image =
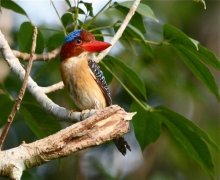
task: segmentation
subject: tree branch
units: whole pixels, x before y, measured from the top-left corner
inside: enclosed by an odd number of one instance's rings
[[[37,29],[38,28],[34,27],[32,47],[31,50],[31,52],[28,63],[27,68],[24,79],[22,86],[17,97],[13,107],[9,116],[7,120],[7,122],[1,134],[0,139],[0,149],[2,149],[3,144],[10,128],[15,116],[17,112],[20,108],[20,105],[24,96],[26,89],[28,81],[28,77],[29,77],[33,62],[33,55],[35,51],[36,47],[37,33]]]
[[[46,94],[59,90],[64,88],[64,85],[62,81],[61,81],[57,83],[47,87],[41,87],[42,91]]]
[[[87,117],[94,113],[94,111],[89,111],[84,114],[80,112],[74,112],[67,110],[67,109],[56,104],[50,99],[47,96],[32,78],[29,76],[27,87],[29,91],[35,98],[40,105],[49,113],[57,117],[58,118],[65,120],[70,120],[73,122],[77,122],[81,120],[82,120],[82,116]],[[25,72],[24,68],[21,65],[19,61],[14,55],[3,35],[0,30],[0,49],[2,53],[3,57],[6,61],[11,69],[18,77],[22,82],[24,80]]]
[[[39,54],[33,54],[33,61],[49,61],[53,59],[58,56],[59,52],[60,52],[60,48],[57,48],[47,53]],[[21,52],[16,50],[13,50],[13,52],[16,57],[21,59],[25,61],[28,60],[29,60],[30,56],[30,54]]]
[[[94,115],[85,120],[75,124],[60,131],[55,134],[29,144],[22,144],[15,148],[4,151],[0,151],[0,175],[9,177],[13,179],[19,180],[21,178],[23,170],[36,166],[38,166],[51,160],[70,155],[72,153],[89,147],[98,145],[121,136],[129,131],[129,122],[132,118],[135,113],[126,113],[123,109],[116,105],[114,105],[101,110],[97,111]]]

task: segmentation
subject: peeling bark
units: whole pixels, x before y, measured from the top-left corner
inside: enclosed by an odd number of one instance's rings
[[[17,147],[4,151],[0,151],[0,175],[9,177],[13,179],[19,180],[21,178],[23,170],[33,167],[38,166],[49,161],[62,157],[67,156],[73,153],[89,147],[98,145],[116,138],[121,136],[129,131],[129,122],[132,118],[135,113],[128,113],[120,107],[116,105],[111,106],[106,108],[98,111],[93,115],[85,120],[78,123],[72,125],[56,133],[47,137],[28,144],[24,143]]]

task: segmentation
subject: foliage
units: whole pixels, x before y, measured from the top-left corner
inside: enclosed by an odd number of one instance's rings
[[[167,107],[166,104],[158,103],[164,106],[155,106],[152,102],[147,103],[148,91],[151,92],[157,82],[146,82],[146,78],[142,76],[141,72],[146,71],[147,61],[138,60],[143,57],[138,56],[132,61],[124,59],[120,56],[107,56],[101,63],[108,82],[115,80],[123,87],[122,91],[127,98],[129,95],[132,100],[123,102],[123,97],[121,102],[132,111],[138,112],[133,121],[134,132],[142,150],[146,149],[148,145],[156,141],[161,135],[162,130],[166,129],[175,142],[180,146],[188,153],[190,157],[197,161],[199,165],[205,169],[211,177],[215,177],[213,157],[213,150],[219,153],[220,149],[207,133],[190,120]],[[185,34],[184,32],[170,24],[161,24],[153,11],[148,4],[140,3],[136,13],[126,29],[120,41],[126,51],[123,56],[126,58],[126,54],[128,50],[134,54],[143,54],[151,60],[157,57],[157,48],[163,48],[182,61],[181,67],[185,65],[186,70],[181,69],[177,69],[178,72],[188,73],[192,73],[193,78],[200,80],[201,85],[205,85],[214,96],[219,100],[219,90],[212,70],[220,70],[220,60],[213,52],[203,46],[197,41]],[[97,36],[112,36],[118,29],[122,23],[132,4],[132,1],[125,1],[121,3],[108,1],[104,7],[96,14],[94,14],[92,3],[87,3],[80,1],[76,4],[72,5],[70,0],[66,0],[66,4],[68,8],[65,13],[61,16],[60,20],[64,28],[63,32],[55,33],[50,32],[50,37],[44,36],[40,26],[37,44],[37,53],[42,53],[45,48],[49,50],[55,49],[61,45],[64,34],[78,28],[83,28],[95,33]],[[60,125],[42,110],[34,101],[32,97],[27,95],[21,109],[21,113],[27,125],[38,138],[46,136],[60,129]],[[11,0],[3,0],[1,6],[23,15],[27,17],[28,21],[21,24],[17,37],[17,44],[20,50],[24,52],[29,52],[32,34],[33,25],[24,9]],[[11,106],[11,97],[7,94],[13,94],[15,89],[6,86],[6,82],[0,88],[4,92],[1,96],[0,107],[0,125],[4,124],[6,118]],[[159,40],[152,40],[154,37],[149,38],[150,26],[145,22],[147,21],[160,27],[160,32]],[[39,82],[45,81],[45,71],[40,72],[41,66],[36,66],[32,76],[38,75]],[[101,17],[110,13],[113,15],[106,24]],[[197,81],[192,85],[191,89],[196,89]],[[51,66],[48,62],[44,68],[50,68]],[[61,99],[52,94],[51,98]],[[65,100],[65,104],[70,104],[69,100]],[[55,69],[54,74],[58,73],[58,69]],[[149,85],[146,83],[155,83],[155,85]],[[112,98],[117,102],[117,96]],[[204,1],[201,1],[204,5],[206,8]],[[5,104],[9,104],[6,109]]]

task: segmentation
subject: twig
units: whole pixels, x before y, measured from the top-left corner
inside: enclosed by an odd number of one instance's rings
[[[96,62],[100,62],[109,52],[111,49],[116,43],[120,38],[122,35],[125,29],[130,21],[136,10],[140,2],[140,0],[135,0],[127,15],[124,20],[120,27],[113,38],[112,38],[111,42],[112,46],[101,52],[96,58]]]
[[[98,111],[92,116],[85,120],[75,124],[60,131],[52,135],[29,144],[22,144],[15,148],[4,151],[0,151],[0,175],[8,176],[12,179],[19,180],[21,177],[24,170],[36,166],[38,166],[49,161],[72,154],[73,153],[89,147],[98,145],[121,136],[129,131],[129,120],[131,120],[135,113],[128,113],[118,106],[114,105],[106,108],[102,110]]]
[[[4,128],[0,137],[0,149],[2,149],[3,144],[10,128],[15,116],[17,111],[19,110],[20,106],[21,103],[25,93],[28,82],[28,77],[29,77],[33,62],[33,55],[35,51],[36,47],[37,32],[37,28],[35,27],[34,26],[33,39],[32,45],[31,52],[28,64],[23,83],[18,95],[15,102],[11,112],[9,116],[6,124]]]
[[[64,34],[66,35],[67,33],[62,21],[57,9],[56,8],[54,2],[51,0],[50,1],[58,17],[63,29]]]
[[[49,61],[53,59],[59,55],[60,49],[61,48],[57,48],[47,53],[39,54],[33,54],[33,61]],[[30,56],[30,54],[21,52],[16,50],[13,50],[13,52],[16,57],[26,61],[29,60]]]
[[[47,87],[41,87],[42,91],[46,94],[59,90],[64,88],[64,85],[62,81],[61,81],[57,83]]]

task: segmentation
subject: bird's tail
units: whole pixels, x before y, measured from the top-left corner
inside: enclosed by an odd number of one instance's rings
[[[131,149],[129,145],[126,140],[122,137],[120,137],[118,138],[113,140],[118,150],[125,156],[127,151],[127,150],[131,151]]]

